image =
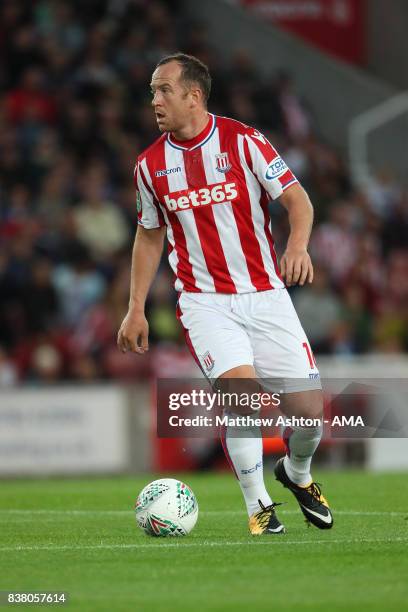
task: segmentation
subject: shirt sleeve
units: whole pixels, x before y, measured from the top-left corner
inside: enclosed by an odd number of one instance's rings
[[[288,167],[277,151],[265,137],[257,130],[250,128],[245,136],[247,163],[259,182],[269,194],[273,200],[279,197],[290,186],[299,182]]]
[[[136,189],[136,199],[138,220],[138,224],[147,229],[155,229],[165,225],[165,221],[162,212],[151,187],[150,188],[147,176],[148,172],[145,160],[141,160],[139,159],[136,164],[134,175],[134,181]]]

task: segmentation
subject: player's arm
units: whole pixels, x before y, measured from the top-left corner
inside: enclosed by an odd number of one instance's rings
[[[313,208],[308,196],[277,151],[265,137],[256,130],[249,128],[246,137],[246,144],[244,145],[245,157],[247,164],[262,186],[268,193],[273,200],[280,198],[280,202],[288,210],[290,227],[290,234],[285,252],[281,260],[281,274],[287,286],[298,283],[302,285],[307,281],[312,282],[313,278],[313,269],[310,257],[307,251],[313,220]]]
[[[297,284],[302,285],[306,282],[312,283],[313,279],[313,266],[307,250],[313,222],[313,207],[305,190],[297,183],[292,185],[280,195],[280,202],[288,212],[289,223],[290,227],[290,233],[285,251],[280,262],[281,274],[287,286]]]
[[[131,351],[142,354],[148,349],[148,323],[145,316],[145,304],[148,293],[157,271],[163,250],[165,228],[146,229],[140,225],[137,230],[132,255],[129,309],[120,327],[117,340],[118,346],[122,352]]]
[[[129,350],[141,354],[148,350],[148,323],[145,316],[145,304],[148,292],[155,276],[161,259],[165,230],[165,222],[152,187],[147,180],[148,172],[146,160],[139,158],[135,168],[134,178],[135,182],[138,219],[138,227],[133,248],[132,257],[130,291],[129,310],[123,321],[118,333],[117,343],[119,348],[124,352]]]

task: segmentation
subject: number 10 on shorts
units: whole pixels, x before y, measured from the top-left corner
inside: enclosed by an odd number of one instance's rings
[[[317,365],[316,362],[314,355],[308,343],[307,342],[303,342],[302,345],[306,352],[310,367],[312,370]]]

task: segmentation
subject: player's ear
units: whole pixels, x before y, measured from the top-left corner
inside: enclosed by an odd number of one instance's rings
[[[194,105],[194,107],[199,106],[202,101],[203,98],[201,89],[197,87],[192,87],[190,91],[191,99]]]

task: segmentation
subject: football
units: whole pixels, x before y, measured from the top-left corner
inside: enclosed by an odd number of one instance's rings
[[[137,499],[135,508],[137,525],[147,534],[155,537],[178,536],[184,536],[190,533],[195,526],[198,516],[198,505],[196,497],[190,487],[181,481],[170,478],[164,478],[149,483],[140,493]]]

